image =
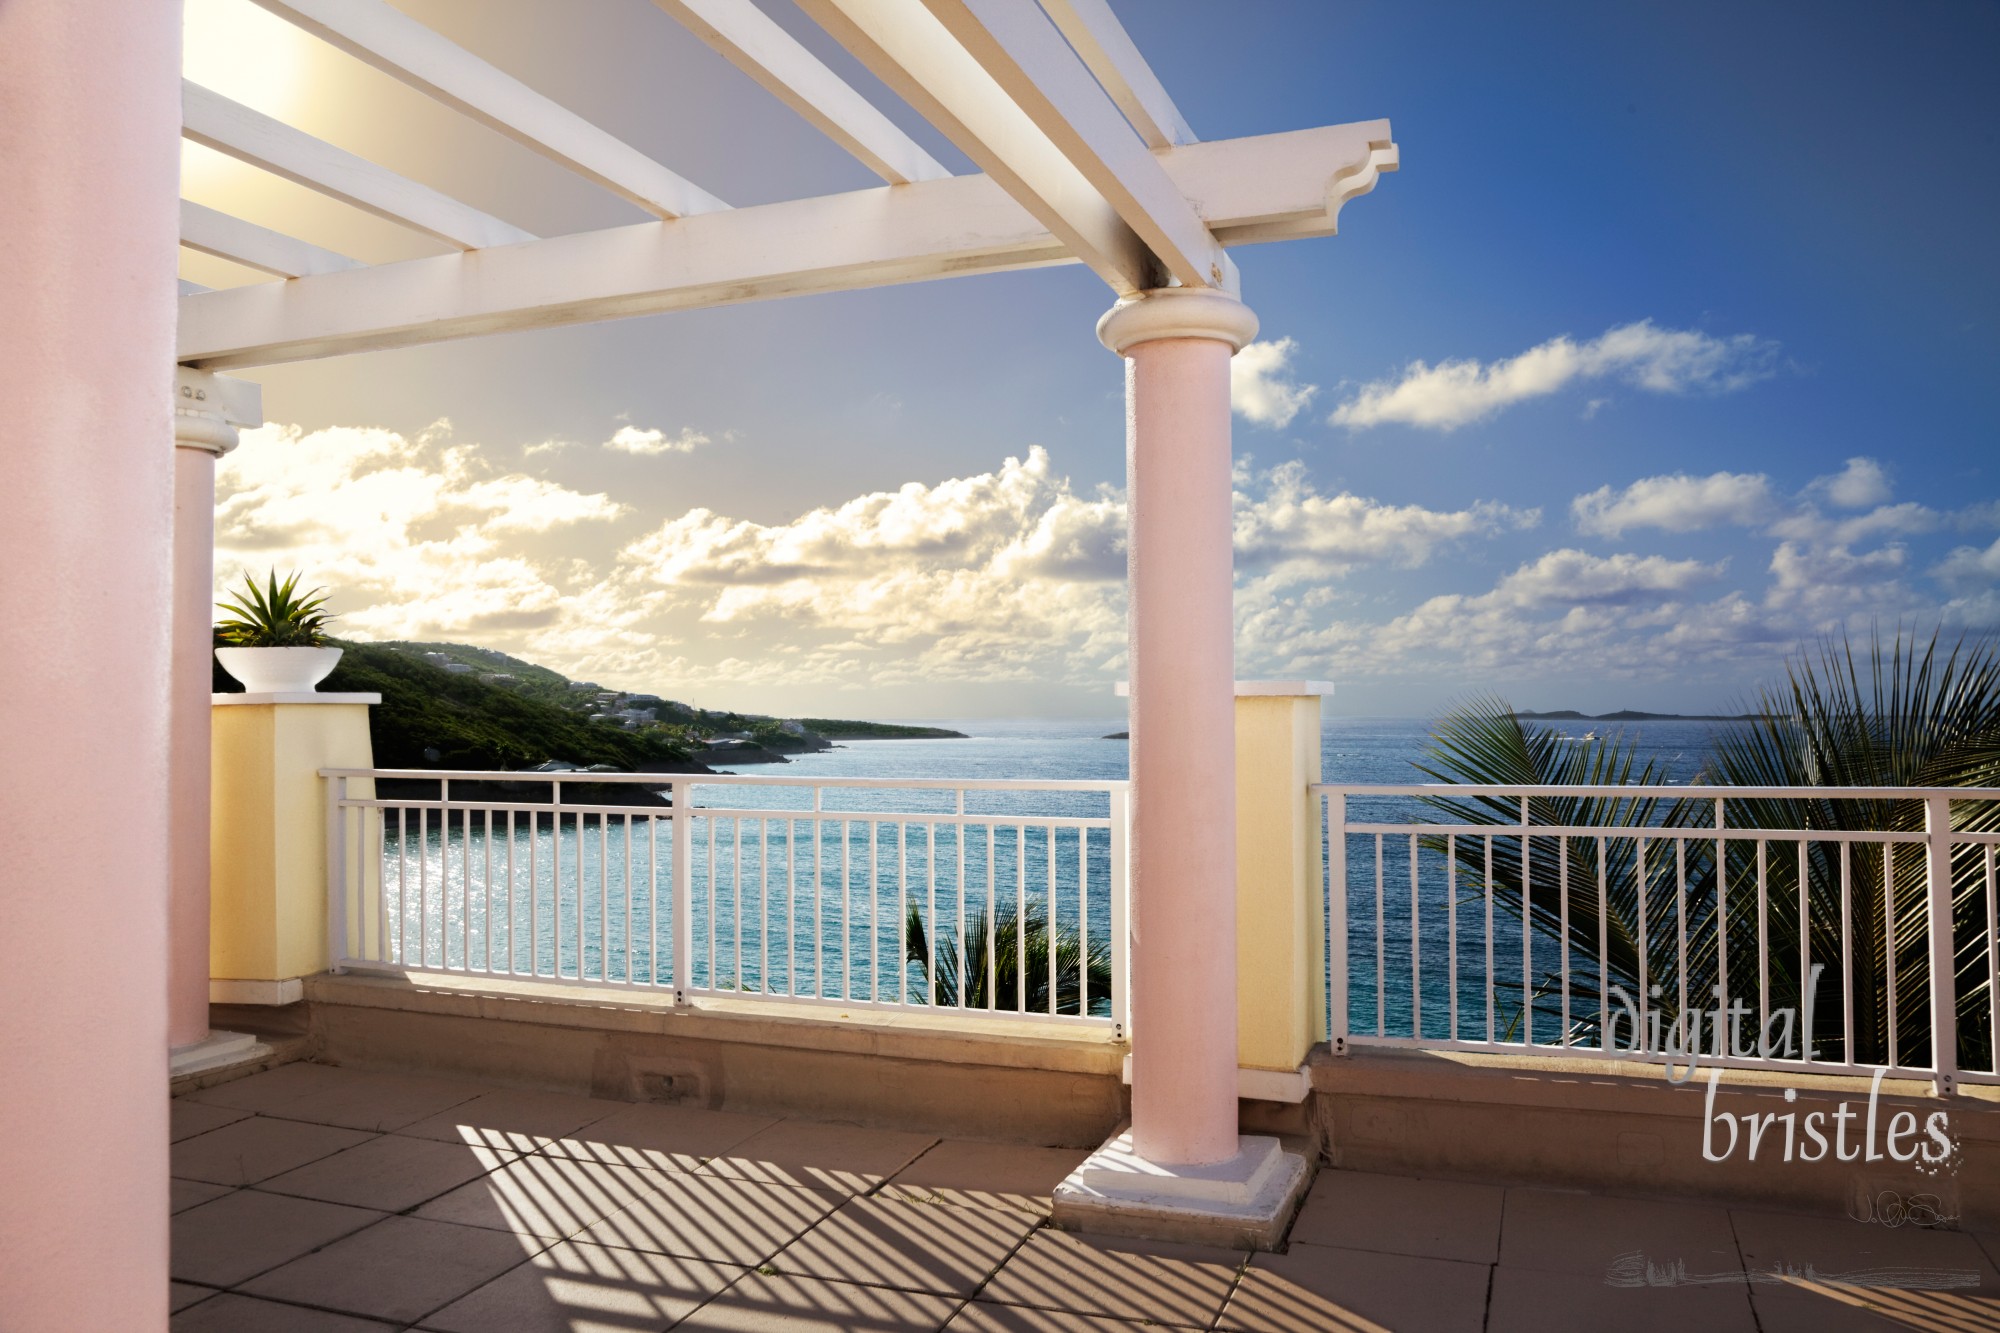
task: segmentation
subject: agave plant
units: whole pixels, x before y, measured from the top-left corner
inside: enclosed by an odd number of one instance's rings
[[[324,610],[326,596],[324,588],[298,593],[299,574],[295,572],[280,584],[273,570],[268,573],[265,586],[260,587],[252,575],[245,574],[242,586],[234,593],[235,600],[218,603],[219,608],[234,615],[216,624],[217,638],[230,647],[318,647],[326,644],[325,626],[335,615]]]
[[[1814,1041],[1821,1056],[1882,1063],[1894,1048],[1904,1063],[1925,1060],[1929,1049],[1927,868],[1919,847],[1863,841],[1784,844],[1686,836],[1686,830],[1714,828],[1718,798],[1696,795],[1681,798],[1553,797],[1528,802],[1529,822],[1636,830],[1608,838],[1536,837],[1524,863],[1518,839],[1496,839],[1490,880],[1481,839],[1456,840],[1454,880],[1547,939],[1567,939],[1572,959],[1587,960],[1571,977],[1571,994],[1595,1009],[1612,985],[1637,998],[1642,984],[1661,986],[1659,1006],[1670,1025],[1681,1007],[1706,1008],[1711,986],[1726,983],[1728,995],[1804,998],[1813,964],[1823,967]],[[2000,786],[2000,646],[1991,639],[1925,642],[1900,632],[1887,644],[1873,635],[1863,669],[1846,638],[1824,640],[1788,660],[1785,683],[1757,692],[1751,724],[1715,733],[1698,784],[1799,788]],[[1481,698],[1441,720],[1420,770],[1443,782],[1506,785],[1643,785],[1658,778],[1651,764],[1634,772],[1634,750],[1621,737],[1595,747],[1576,746],[1521,721],[1504,701]],[[1953,953],[1961,1064],[1985,1064],[1991,1059],[1983,852],[1964,845],[1953,854]],[[1808,797],[1728,798],[1727,826],[1839,833],[1924,831],[1922,801]],[[1425,803],[1454,823],[1520,826],[1519,800],[1436,797]],[[1985,833],[2000,828],[2000,802],[1964,801],[1951,806],[1952,828]],[[1680,840],[1670,854],[1663,839],[1640,873],[1637,830],[1649,825]],[[1842,992],[1854,996],[1854,1043],[1844,1046]],[[1537,996],[1527,987],[1515,1024],[1531,1015]],[[1599,912],[1599,847],[1604,848],[1602,921]],[[1424,846],[1444,852],[1448,840],[1434,835]]]
[[[1090,1013],[1110,1013],[1111,955],[1108,942],[1093,939],[1086,953],[1076,929],[1059,924],[1052,933],[1043,907],[1027,906],[1019,921],[1003,916],[990,924],[983,908],[965,923],[963,948],[941,929],[933,942],[917,903],[906,906],[906,962],[916,967],[909,991],[910,1003],[1034,1013],[1050,1013],[1051,951],[1053,947],[1055,1013],[1080,1013],[1080,981],[1087,971]]]

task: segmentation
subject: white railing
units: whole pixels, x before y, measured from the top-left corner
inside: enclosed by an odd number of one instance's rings
[[[943,781],[693,775],[327,769],[329,947],[336,968],[508,978],[671,993],[678,1004],[701,996],[1097,1025],[1125,1032],[1127,783],[1115,782]],[[427,784],[435,794],[361,795],[362,784]]]
[[[2000,873],[2000,790],[1704,787],[1344,786],[1319,784],[1325,835],[1327,1038],[1338,1053],[1353,1045],[1442,1048],[1548,1056],[1666,1060],[1828,1072],[1892,1071],[1929,1078],[1941,1093],[1961,1079],[2000,1083]]]

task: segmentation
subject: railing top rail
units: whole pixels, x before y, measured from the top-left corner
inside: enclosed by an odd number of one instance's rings
[[[542,771],[321,768],[320,777],[374,778],[457,781],[603,783],[663,787],[679,785],[726,785],[929,790],[1078,791],[1105,792],[1130,788],[1127,780],[955,779],[908,779],[845,777],[810,777],[777,775],[597,772],[578,770]]]
[[[1724,798],[1874,800],[1917,800],[1942,797],[1957,800],[2000,800],[2000,788],[1922,787],[1731,786],[1692,784],[1670,785],[1512,785],[1490,784],[1363,784],[1313,783],[1308,789],[1315,794],[1339,794],[1347,796],[1415,796],[1484,797],[1589,796],[1640,799],[1663,798],[1708,800]]]

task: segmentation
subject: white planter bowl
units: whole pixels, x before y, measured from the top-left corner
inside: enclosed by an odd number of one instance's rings
[[[227,647],[215,649],[215,655],[225,670],[243,684],[248,693],[292,693],[313,692],[320,681],[330,674],[342,656],[342,649],[333,647]]]

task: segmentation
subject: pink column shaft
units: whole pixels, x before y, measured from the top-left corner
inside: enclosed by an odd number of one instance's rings
[[[169,0],[30,0],[0,6],[0,398],[8,412],[0,502],[0,901],[0,1064],[0,1323],[10,1332],[164,1329],[167,1321],[167,794],[171,433],[180,97],[180,5]]]
[[[1147,1160],[1165,1165],[1224,1161],[1237,1153],[1233,657],[1229,342],[1171,337],[1130,347],[1127,354],[1132,824],[1133,1133],[1135,1150]]]
[[[170,757],[170,844],[172,859],[168,1009],[169,1046],[177,1049],[203,1041],[209,1033],[210,923],[210,806],[214,513],[216,456],[210,447],[184,445],[174,449],[174,529]]]

